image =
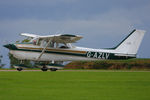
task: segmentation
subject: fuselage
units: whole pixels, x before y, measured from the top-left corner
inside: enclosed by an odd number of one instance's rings
[[[74,61],[95,60],[99,60],[116,59],[124,59],[135,58],[136,56],[137,55],[122,54],[124,53],[117,52],[113,49],[96,49],[80,47],[64,48],[55,48],[47,47],[47,48],[43,54],[38,61],[53,61],[51,60],[58,61]],[[41,53],[44,47],[38,45],[34,45],[33,43],[21,43],[17,44],[9,44],[4,46],[10,49],[10,53],[16,58],[20,59],[21,60],[29,60],[36,61]]]

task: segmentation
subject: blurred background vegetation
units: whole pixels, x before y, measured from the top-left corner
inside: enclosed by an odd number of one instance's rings
[[[150,69],[150,59],[130,59],[128,60],[105,60],[89,61],[80,61],[70,62],[72,63],[67,64],[65,68],[68,69]]]
[[[2,59],[3,57],[4,56],[0,55],[0,68],[4,67],[5,64],[2,63]]]

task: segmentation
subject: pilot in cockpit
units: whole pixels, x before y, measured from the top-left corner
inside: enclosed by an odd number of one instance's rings
[[[33,39],[33,43],[35,46],[37,41],[35,39],[34,41]]]

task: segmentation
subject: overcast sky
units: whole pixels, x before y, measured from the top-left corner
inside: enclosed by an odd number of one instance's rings
[[[4,55],[3,62],[9,66],[9,61],[7,55],[9,51],[1,46],[7,43],[12,43],[23,38],[18,35],[23,32],[33,33],[41,35],[45,35],[61,33],[78,34],[83,36],[84,38],[74,45],[86,47],[95,48],[108,48],[116,46],[121,40],[125,37],[134,29],[139,29],[146,30],[146,33],[138,52],[138,58],[150,58],[150,52],[149,54],[150,48],[149,44],[150,42],[150,0],[0,0],[0,54]]]

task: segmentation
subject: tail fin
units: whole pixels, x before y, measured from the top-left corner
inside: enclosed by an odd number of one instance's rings
[[[132,54],[137,54],[137,52],[141,43],[142,40],[144,36],[145,31],[143,30],[136,30],[136,29],[132,31],[120,44],[115,47],[115,51],[119,53]]]

